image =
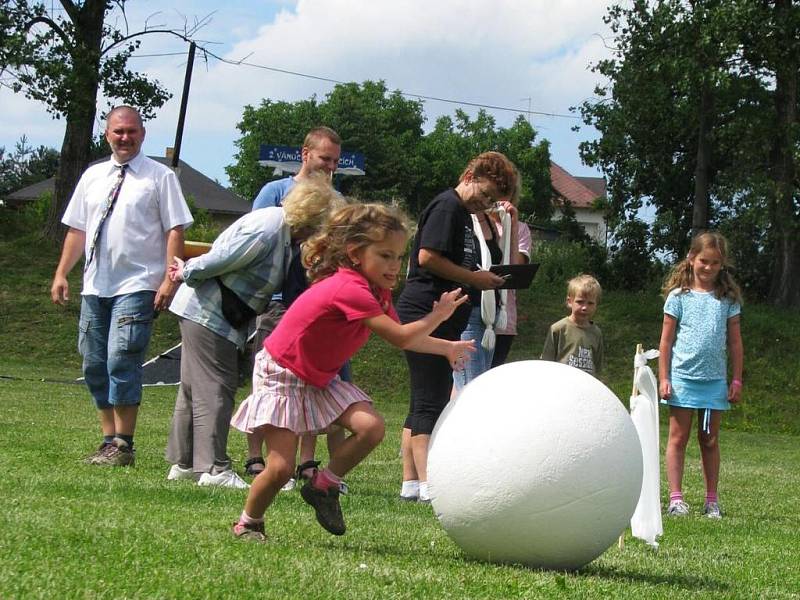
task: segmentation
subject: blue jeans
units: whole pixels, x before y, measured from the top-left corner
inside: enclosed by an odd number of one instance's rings
[[[142,366],[151,335],[154,315],[155,291],[142,291],[108,298],[89,295],[82,296],[78,344],[79,351],[83,358],[83,373],[88,388],[97,408],[103,410],[116,405],[137,405],[141,403],[142,389]]]
[[[472,308],[466,328],[461,335],[461,341],[474,340],[475,344],[475,352],[469,355],[463,370],[453,372],[453,380],[455,389],[457,393],[471,381],[491,368],[494,350],[488,350],[481,345],[485,330],[485,326],[482,320],[480,306]]]

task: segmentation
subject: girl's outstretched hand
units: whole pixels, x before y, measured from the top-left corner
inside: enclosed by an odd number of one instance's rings
[[[167,271],[169,279],[173,282],[181,282],[184,280],[183,273],[183,269],[186,262],[177,257],[173,257],[173,263],[169,265]]]
[[[438,301],[434,301],[431,313],[442,319],[442,321],[446,320],[452,315],[456,308],[468,300],[468,296],[462,293],[461,287],[454,290],[443,293]]]
[[[659,394],[660,398],[667,400],[671,397],[672,393],[672,389],[671,382],[665,379],[660,381],[659,390]]]
[[[450,343],[450,347],[448,350],[447,357],[453,370],[458,371],[463,370],[469,354],[475,353],[475,344],[474,340],[468,340],[466,341],[454,341]]]

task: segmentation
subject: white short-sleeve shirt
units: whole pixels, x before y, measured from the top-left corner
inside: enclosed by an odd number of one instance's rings
[[[178,179],[172,170],[140,153],[130,161],[117,201],[99,236],[93,259],[84,273],[82,294],[110,297],[147,290],[157,291],[163,279],[166,267],[166,248],[167,232],[177,226],[187,227],[194,221],[183,196]],[[107,202],[118,176],[117,162],[111,160],[88,167],[80,179],[62,219],[64,225],[86,232],[85,251],[87,255]]]

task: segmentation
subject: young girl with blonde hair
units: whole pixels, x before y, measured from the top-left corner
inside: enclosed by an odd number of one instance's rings
[[[663,291],[666,297],[659,358],[660,395],[670,406],[669,435],[666,452],[666,464],[670,495],[668,514],[672,516],[686,516],[690,508],[684,500],[682,488],[686,446],[689,438],[694,411],[698,413],[698,434],[706,492],[703,514],[710,518],[722,518],[717,489],[720,465],[719,433],[722,414],[741,399],[743,363],[743,347],[740,328],[741,293],[729,270],[727,241],[720,233],[704,232],[693,239],[687,257],[673,268],[665,281]],[[730,357],[731,382],[727,383],[728,353]]]
[[[234,416],[231,424],[243,431],[262,430],[269,450],[266,469],[254,479],[242,514],[233,527],[234,536],[264,541],[264,512],[294,471],[299,434],[324,430],[335,423],[352,433],[333,453],[326,468],[317,470],[301,490],[302,498],[315,509],[317,521],[329,532],[341,536],[346,530],[339,503],[340,479],[365,458],[384,437],[384,420],[373,408],[371,399],[354,384],[342,381],[337,374],[342,365],[364,345],[371,330],[395,346],[444,356],[453,366],[458,366],[474,344],[432,338],[428,335],[468,299],[458,289],[443,293],[427,315],[415,322],[400,325],[391,300],[391,290],[398,281],[409,234],[407,220],[399,210],[382,204],[351,204],[335,212],[323,230],[304,245],[302,258],[312,284],[289,308],[256,357],[253,391]]]

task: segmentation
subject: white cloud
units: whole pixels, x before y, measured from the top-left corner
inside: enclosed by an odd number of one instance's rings
[[[203,39],[226,42],[209,48],[231,60],[246,58],[247,62],[345,81],[385,79],[390,89],[458,100],[527,109],[529,96],[534,111],[563,113],[590,96],[597,79],[587,66],[607,53],[598,35],[608,35],[602,20],[606,3],[581,0],[494,0],[394,0],[300,0],[296,2],[229,2],[214,15],[211,24],[197,35]],[[293,101],[315,93],[322,98],[334,84],[243,66],[226,65],[212,60],[205,68],[198,53],[191,89],[182,157],[211,175],[222,179],[224,166],[232,162],[233,142],[239,135],[235,127],[245,104],[258,104],[262,98]],[[156,59],[139,59],[135,65],[168,85],[176,96],[161,110],[157,119],[148,124],[148,151],[159,154],[174,137],[186,58],[165,57]],[[579,173],[576,136],[568,130],[576,120],[533,116],[533,122],[553,144],[554,160]],[[163,7],[165,18],[179,13],[205,15],[219,5],[208,1],[171,0],[137,7],[139,18],[155,6]],[[0,115],[0,143],[8,143],[7,129],[28,121],[32,114],[24,102],[12,101],[7,111],[8,91],[0,92],[5,115]],[[430,123],[440,114],[452,114],[457,106],[429,100],[424,106]],[[184,44],[152,39],[146,46],[168,52],[184,49]],[[515,113],[493,112],[500,126],[512,123]],[[26,127],[41,130],[41,119],[33,119]],[[60,129],[60,124],[50,123],[48,129]]]

